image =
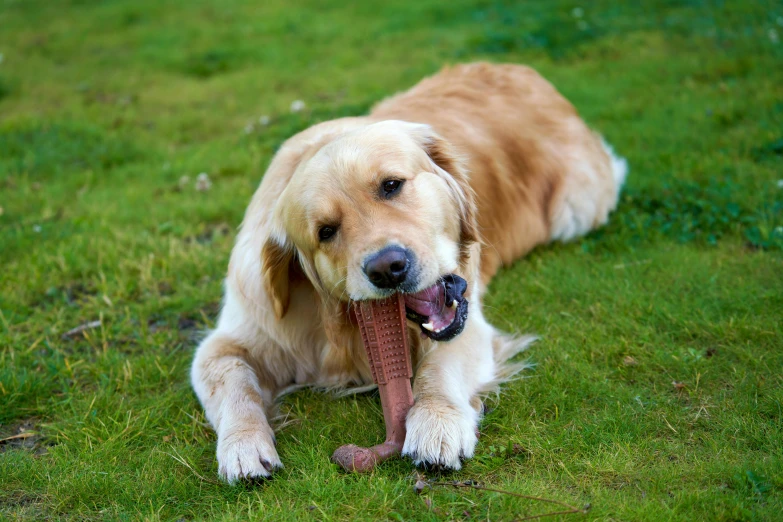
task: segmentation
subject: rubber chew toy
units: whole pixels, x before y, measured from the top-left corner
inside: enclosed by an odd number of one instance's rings
[[[370,365],[374,382],[378,385],[386,428],[386,440],[382,443],[369,448],[364,448],[351,444],[338,447],[331,459],[348,471],[362,472],[371,470],[376,464],[401,453],[405,438],[405,422],[407,414],[413,403],[413,398],[410,381],[412,372],[405,314],[405,306],[402,294],[396,294],[392,297],[382,300],[362,301],[355,304],[354,309],[359,325]]]

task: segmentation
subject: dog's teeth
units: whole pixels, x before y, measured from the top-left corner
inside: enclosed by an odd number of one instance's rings
[[[452,309],[456,310],[458,306],[458,304],[456,300],[453,300],[450,306]]]
[[[429,323],[424,323],[422,324],[422,328],[432,332],[434,330],[434,326],[431,322]]]

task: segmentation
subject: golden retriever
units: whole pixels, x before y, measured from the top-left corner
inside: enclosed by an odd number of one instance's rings
[[[414,463],[456,469],[475,452],[482,397],[519,368],[506,362],[529,343],[532,337],[514,337],[499,332],[482,317],[481,293],[495,272],[539,245],[554,240],[567,241],[605,223],[616,204],[627,166],[580,118],[573,106],[536,72],[525,66],[478,63],[449,67],[408,90],[380,103],[365,117],[345,118],[318,124],[290,138],[276,154],[247,210],[229,263],[223,306],[216,327],[199,345],[192,368],[192,384],[216,433],[219,474],[230,483],[242,478],[268,477],[281,464],[268,418],[277,394],[293,384],[331,388],[372,384],[371,372],[350,307],[352,301],[382,298],[401,291],[405,296],[414,368],[414,404],[406,419],[407,433],[403,451]]]

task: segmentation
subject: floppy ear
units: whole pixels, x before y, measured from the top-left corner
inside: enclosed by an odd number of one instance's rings
[[[286,313],[289,305],[289,285],[291,265],[294,261],[294,248],[286,241],[279,241],[271,236],[263,245],[261,255],[262,277],[264,288],[272,301],[277,319],[281,319]]]
[[[297,250],[287,234],[280,218],[276,213],[276,204],[285,190],[299,164],[313,156],[320,148],[340,135],[368,124],[368,119],[361,117],[340,119],[317,124],[287,140],[273,158],[247,210],[231,257],[228,276],[234,289],[246,300],[256,305],[258,297],[263,291],[267,295],[278,319],[282,318],[288,310],[290,289],[296,281],[306,277],[318,288],[319,282],[313,265]]]
[[[471,187],[469,174],[463,161],[454,149],[452,145],[434,131],[430,126],[417,123],[414,136],[425,151],[435,167],[436,172],[448,185],[458,209],[460,220],[460,263],[464,265],[470,254],[471,246],[481,239],[476,218],[477,212],[474,192]]]

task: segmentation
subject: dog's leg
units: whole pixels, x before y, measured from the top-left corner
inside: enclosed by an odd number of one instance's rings
[[[216,330],[199,345],[193,365],[191,377],[193,386],[209,420],[218,435],[217,456],[220,475],[230,483],[243,478],[247,479],[269,477],[275,468],[281,468],[282,464],[276,451],[274,433],[267,419],[267,410],[271,407],[274,396],[274,380],[264,378],[261,370],[253,365],[253,360],[247,348]]]
[[[414,405],[407,416],[406,425],[407,434],[402,454],[411,457],[415,464],[450,469],[461,469],[460,458],[472,458],[477,441],[476,431],[480,417],[480,401],[476,400],[476,394],[495,379],[496,371],[492,345],[495,332],[483,317],[478,303],[471,303],[467,324],[463,332],[452,341],[437,343],[424,357],[416,372],[414,384]]]

